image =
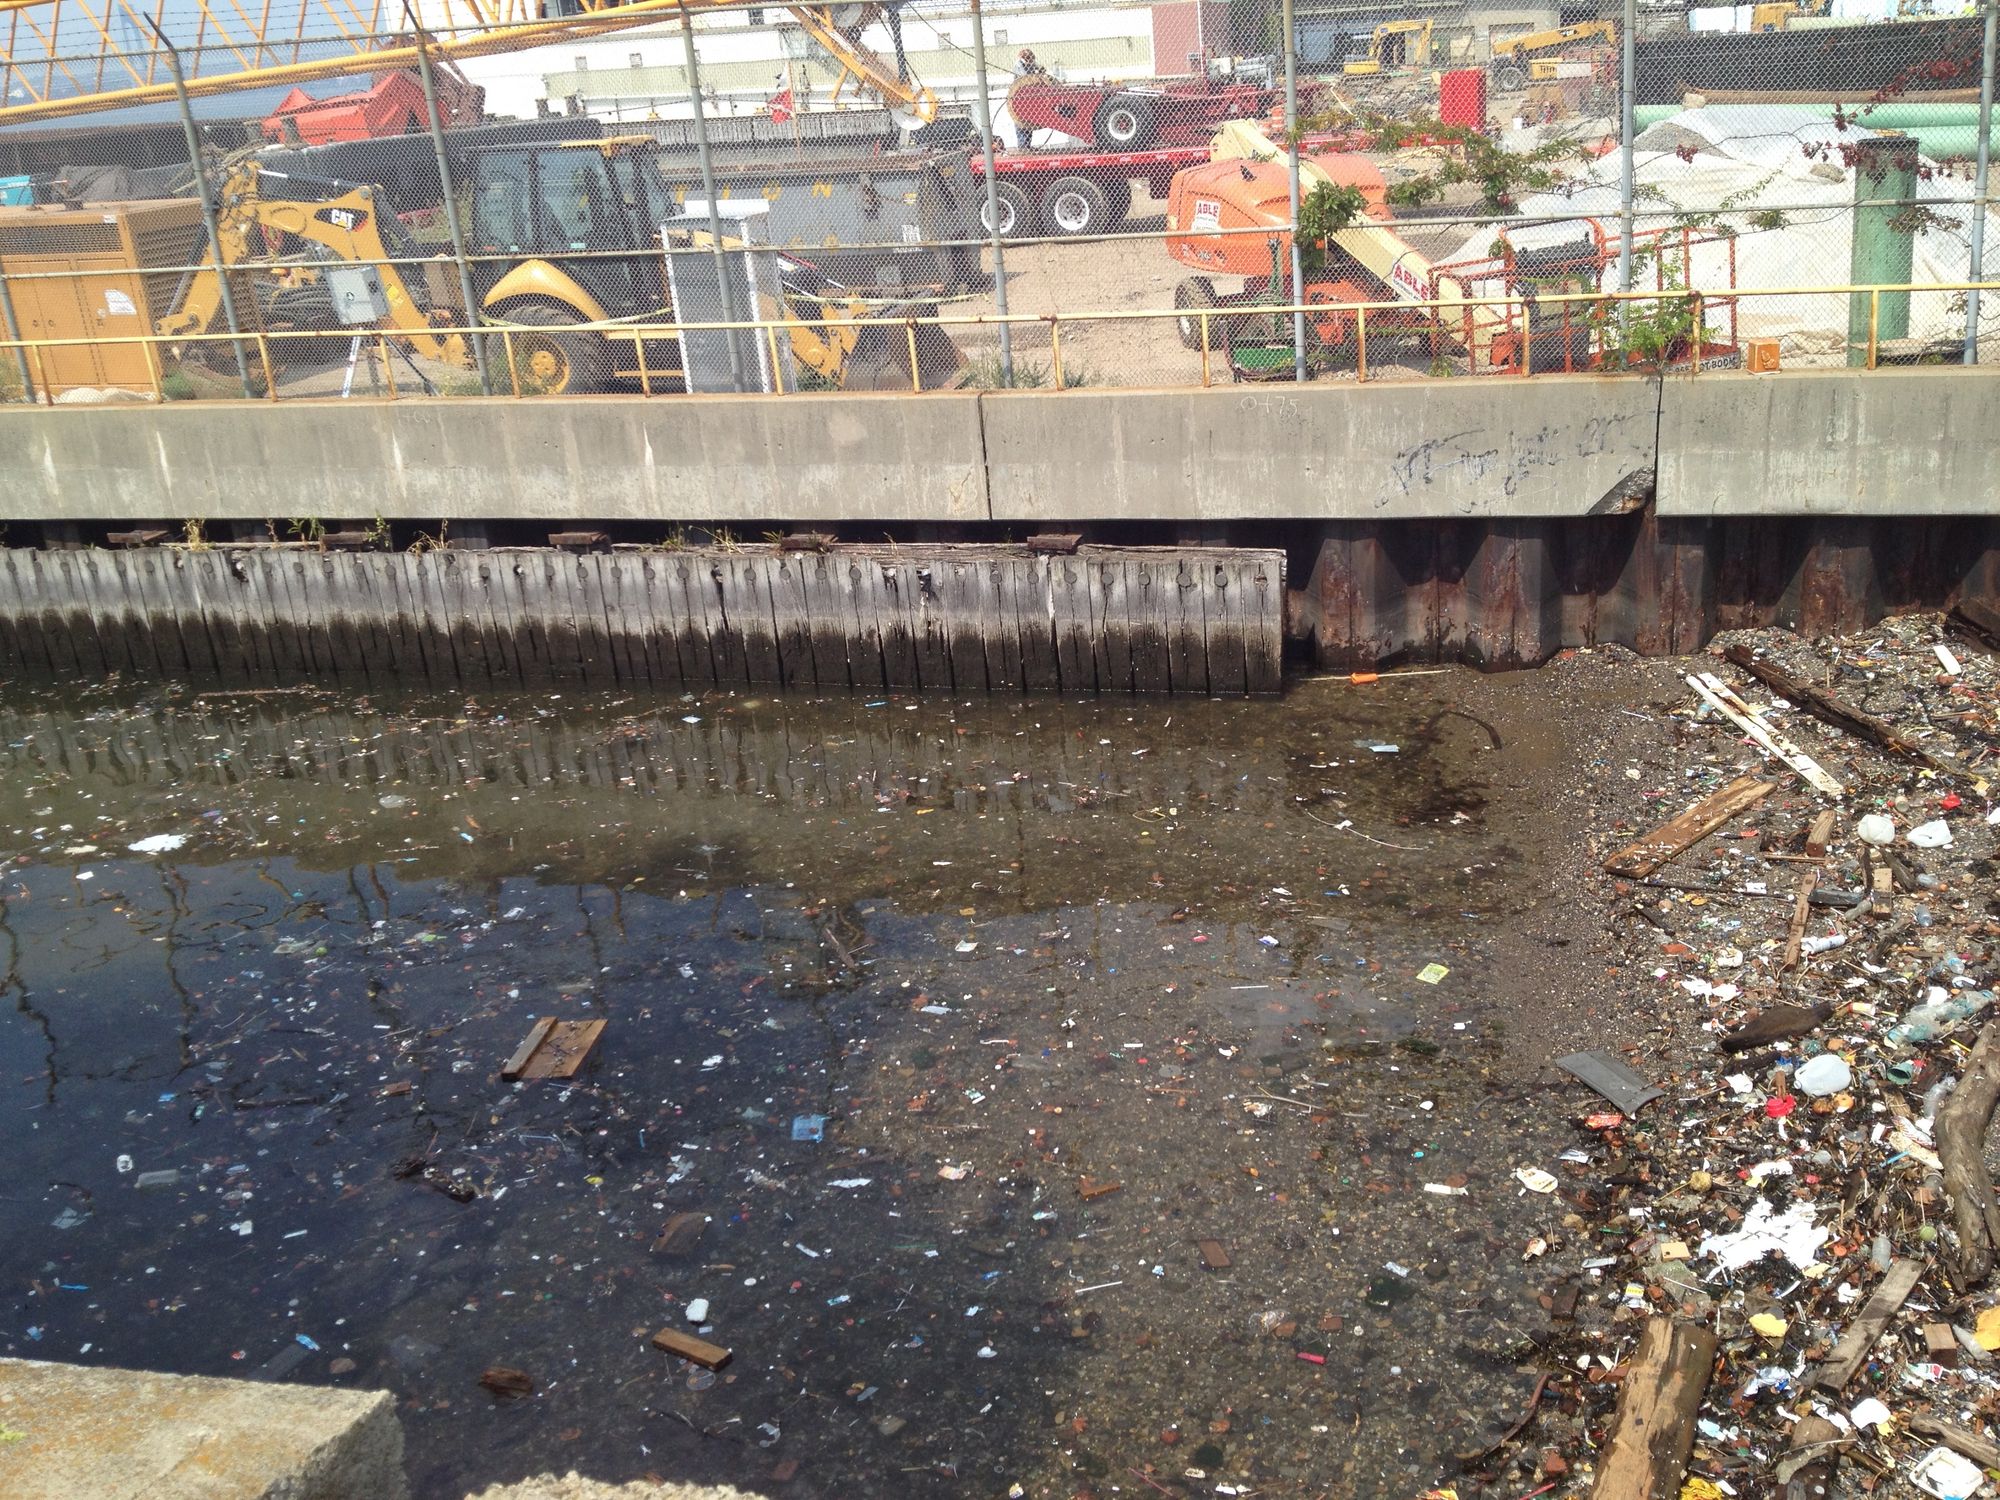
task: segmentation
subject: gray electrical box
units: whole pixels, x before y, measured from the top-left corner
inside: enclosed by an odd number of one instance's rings
[[[390,310],[388,297],[377,267],[368,265],[327,266],[323,274],[336,318],[346,327],[375,324],[388,316]]]

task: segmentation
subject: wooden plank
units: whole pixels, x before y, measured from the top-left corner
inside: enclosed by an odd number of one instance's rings
[[[449,637],[461,684],[475,689],[490,685],[496,678],[474,604],[476,579],[471,576],[471,553],[442,549],[430,555],[435,567],[432,577],[437,589],[439,624]]]
[[[946,554],[932,564],[932,590],[952,675],[953,691],[961,694],[982,693],[987,690],[985,585],[980,565],[969,556]]]
[[[1221,696],[1238,696],[1248,693],[1249,667],[1246,637],[1247,629],[1243,611],[1244,591],[1239,587],[1232,558],[1228,553],[1212,552],[1205,555],[1201,568],[1208,681],[1212,693]]]
[[[1020,695],[1025,684],[1025,656],[1019,594],[1028,559],[1012,553],[990,557],[979,564],[986,576],[987,621],[985,629],[987,670],[989,690],[997,694]]]
[[[1209,692],[1203,571],[1205,555],[1182,550],[1164,560],[1160,571],[1170,690],[1177,694],[1205,695]]]
[[[75,635],[75,648],[80,668],[97,677],[125,669],[129,664],[112,632],[103,626],[102,614],[97,602],[91,571],[86,565],[87,553],[81,548],[60,550],[54,554],[54,577],[67,617],[68,627]]]
[[[730,687],[743,686],[749,681],[742,624],[730,616],[731,581],[728,566],[730,555],[722,552],[702,552],[695,555],[696,567],[694,580],[706,621],[718,686]]]
[[[257,650],[241,620],[246,587],[223,556],[210,548],[176,553],[175,558],[193,604],[206,625],[214,651],[217,677],[232,678],[242,676],[254,679],[262,675]]]
[[[1651,1318],[1643,1330],[1637,1350],[1627,1364],[1611,1431],[1599,1456],[1591,1500],[1664,1500],[1679,1494],[1693,1442],[1701,1400],[1710,1380],[1718,1340],[1713,1331],[1665,1318]]]
[[[1800,957],[1804,931],[1810,914],[1810,900],[1818,879],[1818,870],[1810,869],[1805,872],[1798,886],[1795,908],[1789,924],[1781,964],[1781,971],[1795,967]]]
[[[1016,616],[1016,635],[1021,651],[1021,688],[1027,692],[1043,693],[1060,691],[1064,687],[1057,642],[1057,626],[1053,595],[1056,560],[1030,556],[1011,558],[1009,597]]]
[[[491,616],[494,633],[500,644],[509,683],[526,685],[537,666],[532,641],[524,625],[521,609],[523,581],[534,560],[534,554],[492,548],[480,555],[484,602]]]
[[[952,691],[954,684],[947,617],[940,591],[939,569],[935,561],[913,560],[901,574],[913,583],[904,596],[905,603],[912,611],[912,633],[917,657],[920,686],[927,691]]]
[[[31,553],[38,596],[42,601],[41,617],[53,669],[59,674],[87,673],[102,677],[105,668],[87,612],[80,607],[72,566],[66,570],[65,564],[70,555],[65,551]]]
[[[1683,851],[1715,832],[1733,817],[1762,800],[1776,789],[1776,784],[1749,774],[1738,778],[1605,860],[1604,870],[1615,875],[1637,877],[1649,875]]]
[[[1837,821],[1837,811],[1833,809],[1824,809],[1816,816],[1805,841],[1804,851],[1807,856],[1816,860],[1823,859],[1835,833]]]
[[[570,593],[586,685],[599,688],[617,685],[619,679],[609,638],[610,634],[598,569],[599,558],[591,553],[564,559],[562,566],[569,576]]]
[[[1172,691],[1168,626],[1170,610],[1169,596],[1173,589],[1177,565],[1165,552],[1149,551],[1126,559],[1127,581],[1137,608],[1133,632],[1134,679],[1140,693],[1162,695]]]
[[[1825,1363],[1814,1372],[1811,1383],[1837,1395],[1866,1362],[1879,1339],[1916,1286],[1926,1265],[1922,1260],[1905,1258],[1893,1260],[1859,1315],[1853,1319]]]
[[[512,576],[509,554],[489,549],[469,552],[469,598],[486,647],[489,670],[499,684],[519,684],[522,674],[518,643],[512,630],[506,602],[509,592],[508,583]]]
[[[1841,700],[1834,694],[1788,672],[1739,643],[1725,649],[1727,659],[1780,693],[1787,701],[1807,709],[1823,721],[1899,755],[1948,774],[1957,774],[1956,768],[1932,755],[1924,746],[1885,721]]]
[[[815,665],[808,578],[815,562],[824,559],[804,552],[782,553],[771,559],[769,581],[780,677],[786,687],[809,688],[817,684]]]
[[[206,679],[216,675],[217,665],[213,637],[195,595],[183,553],[162,548],[149,548],[138,554],[145,592],[174,616],[186,671],[192,679]]]
[[[680,656],[677,620],[674,616],[667,582],[668,560],[664,555],[647,554],[639,559],[640,600],[647,638],[647,649],[657,687],[680,687],[688,680]]]
[[[538,1018],[528,1036],[502,1069],[501,1076],[508,1080],[532,1080],[573,1077],[596,1045],[607,1024],[604,1019],[572,1021],[555,1018]]]
[[[340,554],[341,565],[349,579],[349,596],[354,610],[353,626],[361,657],[362,674],[372,683],[390,687],[411,681],[400,657],[399,642],[394,639],[393,606],[387,595],[386,576],[380,565],[388,560],[384,554],[373,551],[357,551]]]
[[[187,657],[180,639],[179,620],[164,597],[154,597],[141,557],[129,551],[116,551],[104,555],[123,598],[126,616],[131,623],[132,652],[138,669],[168,679],[187,676]]]
[[[4,549],[0,554],[5,570],[6,596],[0,605],[9,615],[20,666],[26,671],[40,675],[52,674],[54,670],[44,632],[39,585],[33,562],[39,554],[25,549]]]
[[[881,632],[885,685],[891,689],[916,689],[923,684],[917,648],[918,617],[912,598],[918,586],[914,570],[892,557],[875,557],[869,564],[868,579]]]
[[[1123,557],[1107,549],[1089,548],[1080,553],[1089,568],[1093,656],[1099,692],[1132,693],[1134,682],[1130,624],[1131,612]]]
[[[537,684],[573,685],[583,681],[582,660],[570,597],[565,583],[566,559],[552,553],[541,553],[530,558],[515,579],[527,641],[522,670],[533,674]]]
[[[663,571],[669,610],[676,623],[676,644],[684,681],[689,689],[699,692],[717,683],[713,644],[708,634],[704,592],[707,575],[700,559],[690,551],[672,553]]]
[[[1099,689],[1093,640],[1092,567],[1087,560],[1072,556],[1052,557],[1041,564],[1061,691],[1074,694],[1096,693]]]
[[[840,592],[845,633],[848,676],[854,690],[864,692],[883,691],[889,684],[888,657],[884,620],[880,612],[881,568],[872,556],[856,553],[842,557],[834,581]]]
[[[1248,693],[1255,695],[1271,695],[1281,692],[1284,630],[1284,556],[1277,551],[1243,551],[1234,572],[1239,579],[1238,593],[1244,619]]]
[[[731,1351],[670,1327],[655,1333],[652,1342],[656,1347],[710,1370],[718,1370],[727,1365],[732,1358]]]
[[[295,617],[308,658],[310,676],[331,681],[340,678],[345,668],[334,642],[332,627],[333,601],[327,597],[317,555],[300,552],[281,554],[280,562],[295,613]]]
[[[410,579],[419,614],[418,637],[430,679],[434,686],[461,685],[468,679],[459,663],[446,605],[445,585],[440,575],[446,564],[443,553],[433,551],[412,555]]]
[[[1736,724],[1756,743],[1793,770],[1814,787],[1829,796],[1839,797],[1844,794],[1843,786],[1812,757],[1788,737],[1780,734],[1759,718],[1731,687],[1711,673],[1687,674],[1685,680],[1705,702]]]
[[[343,682],[370,683],[369,654],[363,640],[369,611],[355,555],[347,552],[322,552],[307,565],[304,576],[309,595],[317,594],[315,613],[322,619],[333,656],[332,663],[335,676]]]
[[[847,632],[850,612],[848,573],[855,564],[851,558],[820,553],[794,556],[790,563],[800,574],[815,686],[825,691],[840,691],[854,685],[850,672],[850,649],[859,656],[874,648],[859,639],[850,642]]]
[[[643,586],[635,559],[605,554],[596,559],[600,596],[605,612],[608,640],[614,666],[622,682],[635,687],[649,687],[654,681],[643,609]]]
[[[742,643],[745,680],[751,684],[776,686],[783,681],[768,568],[777,561],[771,553],[762,550],[727,553],[720,558],[720,598],[729,629]]]
[[[310,676],[310,662],[305,643],[300,638],[287,587],[282,556],[271,552],[238,550],[231,554],[231,561],[243,568],[252,584],[251,597],[245,601],[248,612],[266,621],[267,638],[275,671],[280,681],[296,682]]]
[[[556,1024],[556,1018],[538,1018],[533,1024],[527,1036],[507,1062],[502,1066],[501,1073],[503,1078],[517,1077],[552,1032]]]

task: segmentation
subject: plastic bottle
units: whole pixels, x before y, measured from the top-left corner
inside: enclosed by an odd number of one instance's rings
[[[1927,1043],[1952,1026],[1976,1013],[1984,1003],[1976,994],[1952,997],[1939,1001],[1928,1001],[1913,1008],[1895,1025],[1888,1030],[1887,1037],[1891,1044],[1906,1047]]]

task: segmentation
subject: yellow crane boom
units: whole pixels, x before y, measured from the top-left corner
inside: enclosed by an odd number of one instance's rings
[[[151,24],[158,23],[188,58],[187,92],[194,96],[386,71],[417,64],[417,50],[402,0],[293,0],[279,8],[230,0],[0,0],[0,125],[169,101],[176,95],[167,56],[152,37]],[[459,59],[569,41],[724,8],[724,0],[583,0],[572,14],[544,15],[542,0],[423,0],[417,8],[435,57]],[[848,82],[926,123],[936,116],[936,96],[862,43],[861,33],[885,12],[878,0],[842,4],[795,4],[784,8],[825,49]]]

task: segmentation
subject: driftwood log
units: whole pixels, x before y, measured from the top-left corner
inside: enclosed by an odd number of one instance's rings
[[[1949,1195],[1959,1240],[1957,1260],[1958,1281],[1963,1289],[1983,1285],[1992,1272],[1996,1241],[2000,1241],[2000,1210],[1996,1210],[1993,1185],[1984,1162],[1987,1133],[2000,1096],[2000,1020],[1985,1025],[1958,1084],[1936,1111],[1935,1134],[1944,1187]]]
[[[1793,675],[1741,645],[1732,645],[1724,652],[1728,660],[1776,690],[1790,702],[1807,709],[1823,721],[1868,740],[1885,749],[1949,774],[1957,775],[1957,769],[1890,724]]]
[[[1711,1375],[1718,1340],[1713,1331],[1666,1318],[1649,1319],[1627,1370],[1610,1435],[1600,1456],[1592,1500],[1673,1500],[1680,1492],[1695,1433],[1696,1418]]]

